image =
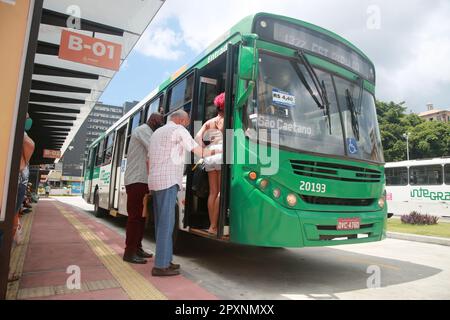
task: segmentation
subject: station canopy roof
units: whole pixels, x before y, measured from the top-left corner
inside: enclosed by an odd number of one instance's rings
[[[28,135],[36,142],[36,148],[30,164],[39,164],[52,163],[55,159],[43,158],[43,149],[59,150],[63,155],[73,138],[115,74],[115,70],[59,59],[59,53],[62,30],[66,30],[91,37],[108,41],[121,45],[120,65],[122,64],[165,0],[44,0],[42,15],[39,27],[37,48],[35,56],[28,110],[30,116],[33,120],[33,126]]]

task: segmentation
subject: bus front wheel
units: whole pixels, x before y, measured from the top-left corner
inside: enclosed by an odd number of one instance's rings
[[[100,208],[99,205],[99,196],[97,190],[96,190],[94,194],[94,216],[98,218],[103,217],[104,215],[104,209]]]

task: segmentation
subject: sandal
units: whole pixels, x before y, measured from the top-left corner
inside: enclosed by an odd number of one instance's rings
[[[14,275],[10,275],[8,278],[8,282],[14,282],[19,280],[20,278],[20,276],[15,274]]]

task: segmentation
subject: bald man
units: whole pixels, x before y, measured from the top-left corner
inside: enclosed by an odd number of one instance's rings
[[[178,191],[182,189],[182,182],[186,152],[193,152],[200,157],[212,155],[219,152],[216,150],[208,150],[204,149],[197,144],[185,128],[191,123],[188,115],[184,110],[179,110],[170,115],[169,119],[166,125],[155,131],[150,140],[149,153],[148,152],[149,164],[149,170],[148,185],[153,197],[153,209],[155,217],[156,241],[156,252],[154,268],[152,270],[152,276],[171,276],[178,275],[180,266],[176,264],[172,263],[172,254],[173,248],[172,237],[175,221],[175,210],[177,195]]]
[[[143,200],[145,195],[149,193],[147,181],[148,179],[148,166],[147,162],[148,146],[153,132],[163,125],[164,117],[158,113],[153,113],[146,123],[136,128],[132,134],[128,150],[127,164],[124,178],[127,195],[127,209],[128,217],[126,231],[126,245],[123,260],[135,264],[144,264],[148,261],[144,258],[151,258],[154,254],[143,251],[142,242],[145,226],[145,219],[142,215],[143,209]]]

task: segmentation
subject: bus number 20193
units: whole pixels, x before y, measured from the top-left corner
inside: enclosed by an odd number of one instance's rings
[[[302,181],[300,181],[300,191],[304,191],[320,193],[325,193],[326,191],[326,185],[324,184],[318,183],[314,183]]]

